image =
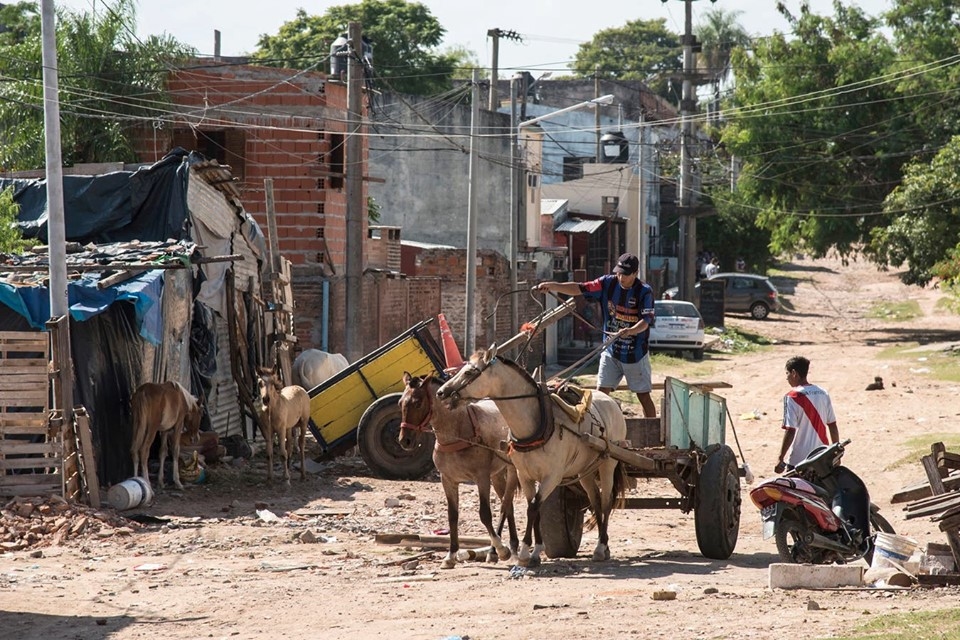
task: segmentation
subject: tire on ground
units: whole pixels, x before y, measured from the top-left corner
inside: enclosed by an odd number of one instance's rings
[[[546,556],[550,558],[569,558],[576,557],[582,537],[587,498],[582,492],[564,485],[554,490],[540,506],[540,527]]]
[[[379,398],[366,409],[358,424],[357,439],[360,455],[373,474],[383,479],[406,480],[420,479],[434,469],[432,457],[435,440],[433,433],[420,433],[416,448],[410,451],[403,450],[398,441],[401,419],[401,411],[398,403],[401,393],[394,393]]]
[[[698,546],[703,556],[713,559],[727,559],[732,555],[738,539],[741,503],[739,471],[736,458],[731,448],[725,444],[710,454],[701,470],[696,489],[695,512],[695,527]]]

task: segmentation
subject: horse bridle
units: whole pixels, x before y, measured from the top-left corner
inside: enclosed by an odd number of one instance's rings
[[[490,397],[489,399],[494,401],[524,399],[537,397],[540,413],[540,423],[536,432],[528,438],[519,439],[514,436],[511,429],[509,439],[511,448],[520,451],[530,451],[544,446],[554,432],[554,426],[551,408],[547,399],[547,395],[541,385],[531,378],[530,381],[535,385],[536,393],[507,396]],[[460,399],[460,392],[481,375],[489,366],[497,361],[499,357],[495,356],[481,366],[471,362],[465,363],[461,373],[465,378],[462,384],[458,385],[450,395]],[[504,364],[512,364],[529,377],[519,366],[504,358]]]
[[[430,424],[433,416],[433,411],[432,400],[429,393],[425,393],[426,400],[428,408],[425,417],[417,424],[412,424],[407,422],[401,421],[400,428],[422,433],[429,432],[433,430]],[[420,385],[421,387],[429,381],[429,377],[422,379]]]

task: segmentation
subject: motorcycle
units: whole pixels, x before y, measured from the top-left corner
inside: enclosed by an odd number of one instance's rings
[[[888,521],[879,514],[879,508],[871,502],[866,485],[855,473],[840,464],[846,446],[850,444],[850,439],[813,450],[795,469],[777,477],[763,482],[750,491],[751,500],[760,509],[764,541],[775,536],[778,553],[783,562],[819,564],[845,563],[864,558],[869,565],[872,561],[876,532],[895,533]]]

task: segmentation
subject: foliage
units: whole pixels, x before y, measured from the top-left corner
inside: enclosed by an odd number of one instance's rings
[[[362,34],[373,43],[373,64],[377,76],[386,81],[391,89],[404,93],[420,95],[432,95],[449,89],[455,70],[466,61],[463,50],[437,51],[446,31],[425,4],[400,0],[363,0],[359,3],[329,7],[323,15],[310,15],[300,8],[294,19],[283,24],[276,35],[261,34],[257,48],[252,57],[264,64],[304,69],[315,67],[326,61],[332,43],[348,30],[349,23],[358,21],[362,26]]]
[[[93,14],[62,11],[57,22],[57,51],[59,71],[62,157],[64,165],[86,162],[135,160],[127,132],[128,125],[160,115],[168,101],[163,90],[168,67],[191,54],[192,50],[168,36],[152,36],[141,42],[135,35],[135,0],[116,0]],[[8,171],[43,167],[45,162],[41,33],[35,5],[13,5],[20,10],[18,22],[27,26],[3,48],[5,55],[0,58],[0,74],[10,80],[0,85],[0,165]]]
[[[794,39],[779,33],[755,43],[751,56],[741,50],[732,51],[737,80],[733,101],[739,108],[725,113],[732,119],[721,135],[726,149],[744,160],[738,183],[741,201],[758,206],[757,223],[771,233],[770,248],[776,254],[804,249],[818,258],[834,247],[844,257],[869,238],[870,230],[887,223],[886,216],[876,215],[885,196],[897,182],[903,158],[901,151],[915,143],[903,129],[903,116],[895,107],[893,87],[874,80],[884,75],[894,58],[894,49],[878,29],[878,22],[855,7],[844,7],[836,3],[834,18],[818,16],[805,7],[799,18],[793,18]]]
[[[706,189],[718,214],[698,219],[697,224],[697,240],[704,247],[722,252],[721,261],[731,270],[737,257],[744,258],[747,272],[764,273],[776,262],[770,250],[770,230],[758,227],[755,209],[744,201],[741,192],[729,192],[726,185],[717,185]]]
[[[712,78],[713,90],[713,110],[718,111],[720,106],[720,90],[722,82],[731,74],[731,52],[738,47],[746,47],[752,42],[747,30],[737,21],[743,10],[727,11],[719,8],[708,10],[694,29],[694,33],[701,44],[702,49],[697,58],[697,64],[700,70]]]
[[[714,348],[725,353],[736,354],[752,352],[771,344],[770,340],[763,336],[746,332],[742,332],[732,325],[727,324],[725,327],[708,327],[705,332],[709,335],[716,335],[720,337],[719,342]]]
[[[915,300],[907,300],[898,302],[881,302],[874,305],[867,315],[869,317],[894,321],[902,321],[911,320],[923,315],[919,305]]]
[[[918,160],[905,167],[903,183],[888,196],[884,205],[894,219],[890,226],[873,229],[870,250],[878,261],[898,267],[907,263],[907,271],[903,278],[907,283],[927,284],[935,275],[950,280],[956,279],[960,268],[960,184],[960,135],[956,136],[928,162]]]
[[[861,625],[854,630],[841,636],[835,636],[831,640],[892,640],[945,639],[956,637],[960,632],[960,610],[952,608],[935,611],[919,611],[889,614],[878,616],[869,622]]]
[[[666,29],[666,19],[628,21],[623,27],[605,29],[597,32],[589,42],[581,44],[572,65],[575,75],[579,77],[593,77],[598,74],[602,78],[609,78],[621,80],[641,80],[657,93],[674,102],[678,102],[680,96],[679,89],[671,84],[670,77],[682,71],[682,50],[679,36]]]
[[[20,207],[13,200],[14,189],[10,187],[0,192],[0,253],[17,254],[23,253],[32,245],[31,241],[23,239],[17,224],[17,219]]]

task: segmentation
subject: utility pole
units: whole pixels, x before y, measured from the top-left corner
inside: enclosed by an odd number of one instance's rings
[[[601,141],[602,136],[601,129],[601,104],[595,104],[594,109],[595,125],[596,141],[595,162],[599,163],[603,161]],[[598,64],[595,68],[594,83],[594,99],[599,98],[601,94],[600,91],[600,68]]]
[[[696,110],[696,101],[694,93],[695,53],[696,38],[692,32],[692,0],[684,0],[685,8],[685,27],[682,39],[683,51],[683,72],[681,110],[681,161],[679,219],[680,242],[679,271],[679,299],[691,301],[694,293],[696,260],[696,220],[694,208],[692,146],[694,142],[695,130],[693,117]]]
[[[499,106],[498,93],[499,53],[499,39],[504,38],[520,42],[523,40],[518,33],[512,30],[506,31],[498,28],[488,29],[487,36],[492,38],[492,58],[488,104],[489,111],[497,111]]]
[[[65,427],[69,427],[73,421],[72,367],[66,258],[60,119],[58,89],[58,64],[56,42],[55,10],[53,0],[41,0],[42,64],[44,110],[45,164],[48,216],[47,230],[48,240],[49,299],[51,319],[65,318],[65,337],[61,343],[66,347],[66,353],[59,354],[61,359],[70,369],[69,375],[58,378],[68,381],[61,389],[55,389],[60,396]]]
[[[518,152],[518,141],[516,137],[517,125],[517,86],[522,80],[522,76],[516,75],[510,79],[510,126],[511,130],[510,139],[511,156],[510,175],[510,222],[509,226],[510,240],[510,291],[518,291],[518,252],[519,238],[518,233],[520,216],[522,212],[521,205],[523,198],[519,197],[518,190],[520,186],[520,160]],[[509,335],[516,335],[519,330],[519,297],[515,294],[511,299],[511,321]]]
[[[362,356],[361,323],[360,310],[362,299],[363,238],[363,217],[365,210],[363,199],[362,180],[363,161],[362,154],[362,91],[364,70],[360,57],[362,53],[362,28],[359,22],[350,22],[348,28],[347,111],[347,134],[345,145],[346,221],[345,308],[345,332],[347,357],[350,362],[355,362]]]
[[[468,233],[466,251],[466,297],[465,344],[466,352],[471,355],[476,349],[476,307],[475,303],[476,285],[477,215],[477,193],[476,184],[479,156],[477,144],[480,111],[479,70],[475,68],[472,73],[471,114],[468,174],[468,206],[467,211]]]

